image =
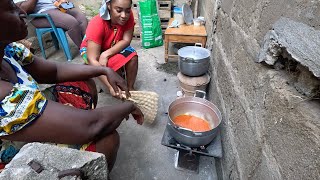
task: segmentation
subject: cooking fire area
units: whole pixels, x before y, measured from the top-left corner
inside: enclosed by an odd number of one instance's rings
[[[173,61],[166,63],[163,62],[164,54],[163,47],[159,47],[150,49],[142,49],[136,40],[133,46],[137,49],[139,56],[139,70],[136,84],[138,90],[144,90],[153,91],[159,94],[159,106],[157,116],[153,124],[145,123],[142,127],[137,125],[131,120],[122,123],[118,130],[121,140],[117,160],[113,170],[110,175],[112,179],[173,179],[178,180],[193,179],[197,180],[218,179],[219,171],[216,167],[217,162],[222,156],[221,137],[219,129],[219,125],[222,119],[219,109],[212,103],[206,99],[206,87],[210,80],[210,74],[205,71],[201,75],[195,76],[186,76],[180,72],[178,61]],[[189,125],[197,122],[203,124],[194,131],[188,127],[184,127],[175,123],[175,118],[180,115],[183,118],[195,116],[200,119],[189,122]],[[110,101],[111,97],[103,96],[99,103]],[[193,97],[197,89],[198,91],[197,97]],[[202,82],[201,86],[198,82]]]

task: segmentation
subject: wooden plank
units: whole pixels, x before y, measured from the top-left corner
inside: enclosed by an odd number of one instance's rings
[[[168,23],[171,17],[171,10],[172,4],[171,0],[158,0],[159,7],[159,11],[158,11],[160,19],[161,27],[163,35],[168,25]],[[137,6],[138,6],[137,4],[139,0],[133,0],[132,10],[136,24],[134,28],[133,38],[136,39],[142,38],[141,37],[141,33],[140,29],[139,16]]]
[[[137,8],[132,8],[133,15],[134,17],[134,21],[135,19],[136,23],[139,18],[138,12]]]
[[[171,18],[171,10],[160,10],[158,11],[160,19],[163,18],[169,18],[167,19]]]
[[[172,2],[171,0],[158,0],[158,4],[160,5],[161,3],[161,7],[158,8],[170,8],[171,10]],[[132,0],[132,4],[138,4],[139,0]]]
[[[134,34],[140,34],[140,26],[136,24],[134,27]]]
[[[133,39],[140,39],[141,37],[141,35],[139,34],[134,34],[133,37]]]
[[[170,10],[171,11],[172,2],[169,0],[170,1],[166,0],[168,1],[158,1],[158,4],[159,10]]]
[[[168,25],[169,20],[165,19],[161,19],[160,22],[161,20],[160,24],[161,22],[161,27],[162,29],[166,29]],[[134,32],[140,32],[140,28],[139,23],[136,23],[135,27],[134,25]]]
[[[159,15],[160,19],[170,19],[171,17],[171,11],[167,10],[159,10],[158,13],[159,11]],[[132,8],[133,16],[134,16],[134,20],[138,20],[139,18],[139,16],[137,8]]]
[[[159,17],[162,18],[171,18],[171,12],[172,4],[171,0],[158,0],[159,13]],[[135,11],[136,17],[138,17],[137,9],[138,5],[138,0],[136,0],[136,3],[134,0],[132,6],[132,10]]]
[[[161,19],[160,20],[161,24],[161,28],[164,29],[166,29],[169,23],[169,19],[165,18]]]

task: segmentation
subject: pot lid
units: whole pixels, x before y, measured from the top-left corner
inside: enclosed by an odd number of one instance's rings
[[[185,3],[182,5],[182,15],[186,24],[191,25],[193,21],[193,14],[191,9],[189,5]]]
[[[187,58],[192,58],[196,60],[202,59],[210,57],[211,52],[208,49],[200,47],[194,46],[188,46],[181,48],[178,50],[178,54],[180,57]]]

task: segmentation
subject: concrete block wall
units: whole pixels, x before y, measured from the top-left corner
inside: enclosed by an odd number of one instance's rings
[[[223,148],[224,156],[221,160],[222,178],[224,179],[318,179],[320,175],[320,102],[315,100],[308,100],[288,83],[291,77],[287,71],[277,71],[270,67],[254,62],[257,57],[265,34],[281,16],[306,24],[320,30],[320,1],[284,0],[275,1],[267,0],[208,0],[200,2],[200,14],[206,18],[207,22],[206,27],[208,34],[207,48],[212,50],[212,58],[211,65],[212,79],[209,91],[211,101],[218,105],[223,114],[222,132],[223,136]]]

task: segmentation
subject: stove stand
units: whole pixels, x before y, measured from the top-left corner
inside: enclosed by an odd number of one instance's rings
[[[164,134],[162,138],[161,144],[174,149],[178,150],[176,154],[175,155],[175,168],[179,170],[183,170],[185,171],[199,173],[200,156],[208,156],[212,157],[221,158],[222,156],[222,150],[220,132],[218,134],[213,140],[212,142],[205,146],[196,147],[192,147],[192,148],[179,143],[171,136],[166,128],[164,132]]]
[[[175,155],[175,168],[179,170],[187,171],[197,173],[199,173],[199,165],[200,155],[198,154],[192,153],[182,150],[178,151],[177,152]]]

